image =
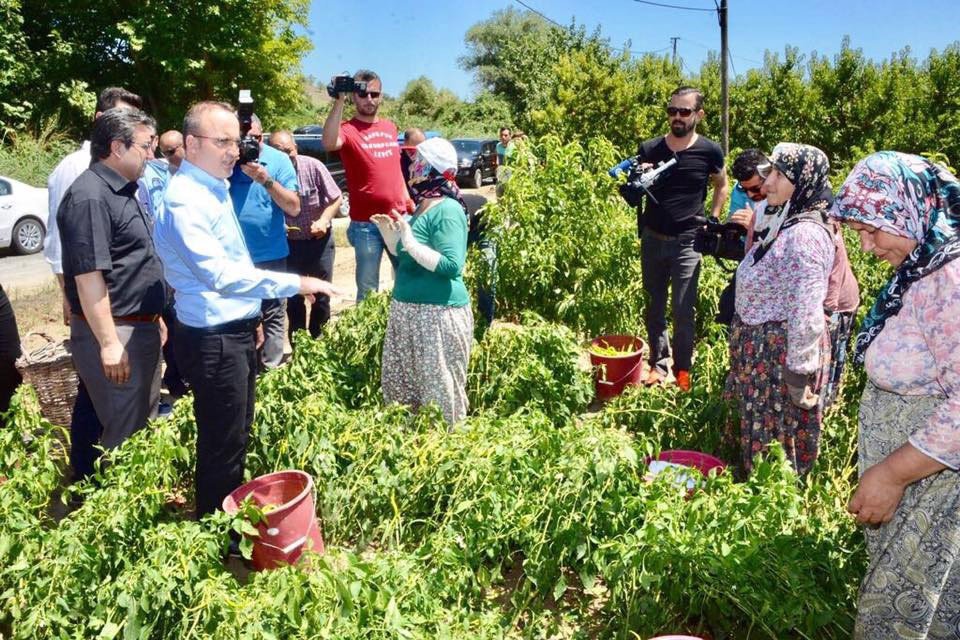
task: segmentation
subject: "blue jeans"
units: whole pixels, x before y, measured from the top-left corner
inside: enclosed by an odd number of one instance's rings
[[[383,239],[375,224],[368,222],[351,221],[347,230],[347,238],[355,250],[356,268],[357,302],[361,302],[371,290],[376,292],[379,288],[380,264],[385,247]],[[396,269],[396,257],[387,252],[390,261]]]

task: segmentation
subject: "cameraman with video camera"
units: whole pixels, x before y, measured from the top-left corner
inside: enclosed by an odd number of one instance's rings
[[[394,123],[377,115],[382,99],[382,87],[380,79],[374,71],[360,70],[353,76],[336,76],[326,90],[335,101],[325,122],[322,141],[326,151],[339,151],[344,166],[350,205],[349,210],[350,222],[347,232],[348,240],[355,249],[356,265],[357,302],[362,301],[369,291],[378,291],[380,265],[385,246],[383,238],[376,226],[369,220],[373,214],[385,214],[392,210],[409,211],[413,208],[402,173],[397,129]],[[346,122],[341,123],[346,99],[349,94],[356,111],[355,117]],[[388,257],[396,268],[395,258],[388,253]]]
[[[271,271],[287,271],[286,259],[289,254],[286,230],[286,216],[296,217],[300,211],[297,177],[291,161],[287,155],[263,143],[263,132],[260,120],[253,112],[253,103],[248,94],[242,91],[238,112],[241,133],[240,156],[229,179],[230,195],[250,256],[256,268]],[[285,332],[286,298],[263,299],[261,305],[264,339],[259,355],[261,370],[278,367],[282,362]]]
[[[714,189],[711,215],[716,216],[727,196],[727,181],[722,150],[716,143],[696,133],[696,126],[704,116],[702,93],[695,88],[684,86],[673,91],[667,110],[671,129],[666,135],[641,142],[637,158],[641,168],[650,168],[673,159],[677,162],[660,176],[651,194],[647,194],[640,223],[643,288],[648,297],[644,316],[650,351],[649,357],[650,371],[645,380],[647,386],[662,383],[667,377],[671,350],[665,315],[669,287],[673,288],[673,372],[678,386],[685,391],[690,389],[690,371],[695,337],[695,311],[701,256],[693,247],[695,232],[701,225],[708,182],[712,182]]]

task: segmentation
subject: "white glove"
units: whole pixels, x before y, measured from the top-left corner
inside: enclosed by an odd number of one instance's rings
[[[431,272],[434,272],[443,256],[438,252],[428,246],[421,243],[414,238],[411,227],[405,219],[400,218],[398,222],[400,233],[400,239],[404,248],[411,257],[421,266]]]
[[[400,234],[399,227],[394,219],[388,215],[380,214],[374,214],[370,219],[377,227],[382,237],[387,250],[393,255],[398,254],[396,249]]]

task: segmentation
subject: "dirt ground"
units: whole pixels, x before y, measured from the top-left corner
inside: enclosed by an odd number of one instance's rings
[[[40,253],[29,256],[0,255],[0,282],[10,298],[16,317],[25,352],[29,352],[47,343],[44,338],[29,335],[39,331],[58,341],[69,336],[69,329],[63,322],[59,291],[48,266]],[[338,218],[334,223],[334,233],[336,248],[333,283],[342,293],[331,300],[332,315],[336,315],[355,304],[356,294],[354,253],[346,238],[347,218]],[[465,197],[482,197],[490,201],[495,200],[495,185],[488,185],[478,189],[463,189]],[[384,256],[381,266],[381,289],[392,288],[393,274],[389,261]]]

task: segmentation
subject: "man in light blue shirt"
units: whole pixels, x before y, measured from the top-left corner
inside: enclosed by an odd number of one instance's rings
[[[257,140],[260,150],[258,161],[235,165],[230,180],[230,194],[250,256],[258,268],[276,271],[287,271],[286,259],[289,253],[286,230],[286,216],[297,217],[300,211],[299,192],[296,173],[291,161],[286,155],[263,143],[263,134],[260,119],[253,115],[249,136]],[[264,342],[260,356],[261,367],[265,369],[278,367],[282,361],[285,333],[286,297],[263,299],[261,309],[263,320]]]
[[[191,107],[185,118],[183,128],[187,156],[168,185],[154,231],[155,248],[163,262],[165,279],[175,290],[175,304],[178,318],[176,356],[182,372],[194,391],[194,410],[198,429],[196,473],[197,516],[202,516],[219,508],[224,498],[242,482],[246,445],[253,418],[261,300],[319,293],[327,295],[338,293],[329,282],[293,274],[257,269],[253,264],[231,201],[227,180],[239,155],[239,121],[229,104],[203,101]]]

